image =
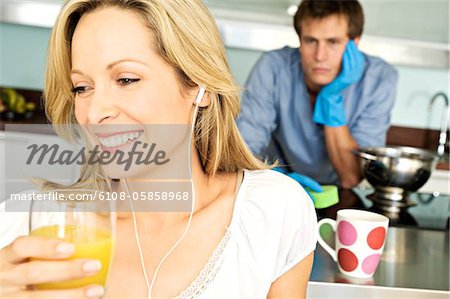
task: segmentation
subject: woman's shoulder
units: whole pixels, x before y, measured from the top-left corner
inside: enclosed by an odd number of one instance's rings
[[[317,220],[314,205],[306,192],[297,182],[283,174],[270,170],[246,171],[244,173],[244,180],[236,202],[235,211],[231,225],[231,231],[235,238],[242,256],[252,256],[252,262],[247,265],[258,270],[267,281],[272,282],[291,268],[308,254],[314,250],[317,239]]]
[[[272,170],[246,170],[244,173],[244,179],[240,193],[236,201],[235,216],[242,222],[246,222],[247,226],[268,226],[282,230],[284,225],[289,224],[295,226],[300,224],[302,218],[309,218],[313,214],[315,218],[315,211],[314,206],[310,198],[306,192],[297,182],[285,175]]]
[[[261,203],[281,205],[289,205],[298,204],[299,202],[310,201],[310,199],[303,187],[294,180],[287,176],[279,172],[271,170],[251,170],[253,171],[246,170],[244,174],[246,181],[246,186],[247,190],[246,195],[246,200],[255,201],[260,201]]]

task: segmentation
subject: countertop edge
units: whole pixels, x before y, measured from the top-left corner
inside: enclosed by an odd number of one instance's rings
[[[389,296],[399,298],[396,296],[402,297],[412,295],[416,298],[431,298],[430,295],[437,299],[444,298],[448,299],[450,295],[449,291],[434,290],[428,289],[421,289],[398,287],[394,287],[370,285],[359,285],[342,283],[309,281],[308,284],[308,293],[307,298],[320,298],[329,292],[329,295],[333,294],[334,297],[339,297],[340,292],[345,292],[346,296],[350,297],[361,292],[368,295],[370,294],[376,296],[373,298],[384,298],[383,294],[387,292]],[[377,297],[382,295],[383,297]]]

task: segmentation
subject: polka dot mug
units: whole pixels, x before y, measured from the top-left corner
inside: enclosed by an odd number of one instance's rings
[[[350,209],[342,209],[337,212],[337,221],[327,218],[323,219],[318,222],[319,231],[322,224],[330,224],[335,234],[335,250],[327,244],[319,233],[318,240],[319,244],[327,251],[338,264],[339,271],[344,274],[352,277],[361,278],[367,278],[373,275],[379,263],[384,246],[389,222],[389,218],[376,213],[366,211]]]

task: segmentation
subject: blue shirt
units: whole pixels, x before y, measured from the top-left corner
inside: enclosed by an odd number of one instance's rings
[[[291,170],[310,177],[323,184],[338,184],[338,178],[328,157],[324,137],[323,126],[317,124],[312,120],[313,108],[305,83],[300,54],[298,48],[285,47],[281,49],[264,53],[253,69],[248,79],[241,104],[241,111],[237,119],[237,124],[246,142],[253,152],[260,157],[272,160],[277,159],[284,165],[290,166]],[[387,131],[389,127],[391,111],[394,103],[397,80],[397,73],[395,69],[380,58],[364,55],[366,64],[363,76],[361,80],[351,85],[342,92],[346,111],[347,125],[352,135],[360,147],[375,146],[384,146]]]

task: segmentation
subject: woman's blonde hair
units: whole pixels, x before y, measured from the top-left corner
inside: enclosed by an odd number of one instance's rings
[[[154,37],[155,43],[153,47],[162,58],[175,69],[184,88],[190,88],[200,85],[205,86],[211,100],[208,106],[200,109],[195,126],[195,143],[205,173],[212,176],[219,172],[235,172],[242,169],[264,169],[269,167],[256,158],[247,147],[236,126],[235,119],[239,111],[239,89],[232,76],[226,58],[224,46],[212,15],[201,1],[197,0],[73,0],[67,2],[63,8],[52,31],[48,53],[44,93],[46,114],[53,124],[64,125],[77,124],[74,113],[74,98],[70,76],[71,66],[71,40],[77,24],[82,16],[97,9],[108,7],[115,7],[132,11],[140,15]],[[86,165],[82,171],[81,180],[96,177],[106,179],[98,169],[93,169],[91,165]],[[59,130],[59,134],[68,139],[74,139],[73,132]]]

